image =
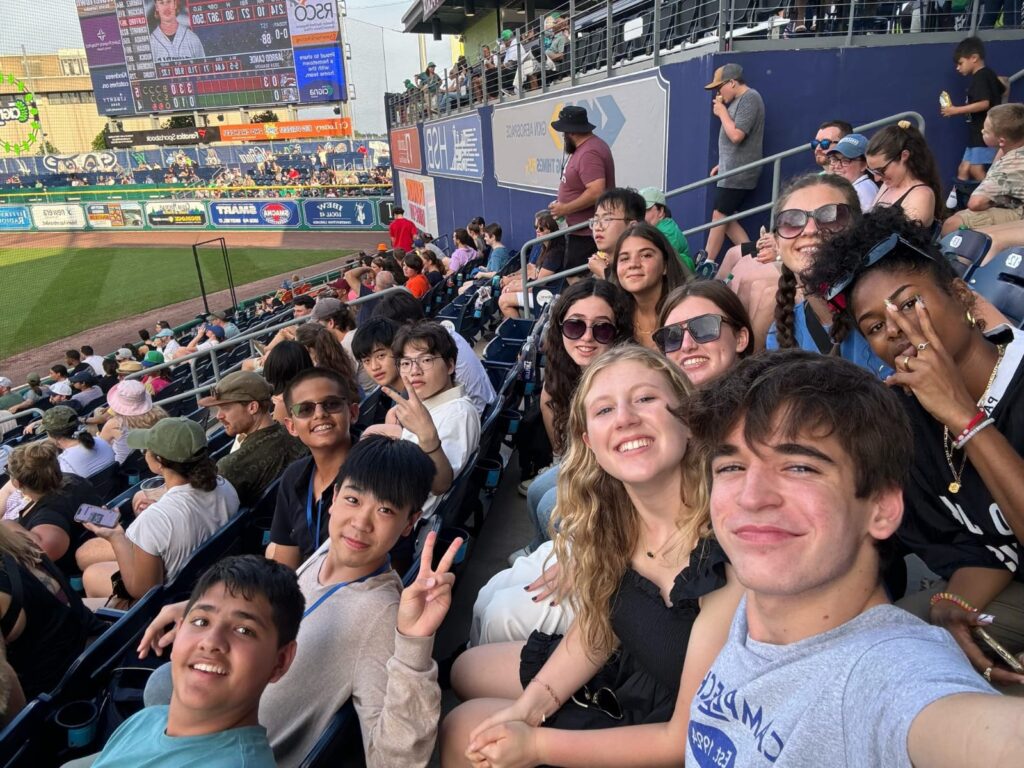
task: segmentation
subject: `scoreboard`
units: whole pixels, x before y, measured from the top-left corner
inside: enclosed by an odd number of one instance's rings
[[[162,112],[217,110],[238,107],[334,102],[347,100],[336,0],[75,0],[100,115],[126,115]]]

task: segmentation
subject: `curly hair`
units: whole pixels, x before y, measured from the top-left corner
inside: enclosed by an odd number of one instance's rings
[[[206,492],[213,491],[217,485],[218,469],[212,458],[209,457],[208,449],[203,449],[199,456],[188,462],[180,462],[169,460],[154,453],[162,466],[184,477],[193,488]]]
[[[666,297],[673,290],[693,278],[693,274],[675,255],[675,251],[663,233],[655,227],[641,221],[629,225],[623,232],[614,246],[613,255],[607,271],[607,280],[620,288],[617,275],[617,267],[620,250],[627,238],[636,237],[646,240],[661,253],[664,265],[664,271],[661,283],[661,289],[655,310],[660,311]]]
[[[605,300],[611,308],[617,330],[613,345],[633,340],[634,305],[625,292],[607,281],[590,278],[579,282],[566,289],[554,304],[543,342],[547,363],[544,369],[544,389],[550,399],[548,405],[552,412],[554,443],[553,448],[556,454],[563,450],[571,400],[583,371],[566,351],[561,332],[561,324],[577,302],[590,297],[596,297]]]
[[[349,402],[359,403],[359,399],[355,367],[348,354],[331,331],[324,326],[314,323],[306,323],[296,327],[295,340],[307,349],[316,366],[336,371],[348,384],[345,395]]]
[[[909,152],[905,164],[912,177],[932,190],[934,197],[934,207],[933,214],[936,220],[943,220],[946,212],[942,191],[941,178],[936,161],[924,137],[917,128],[907,121],[901,121],[897,124],[887,126],[873,135],[866,150],[865,155],[881,155],[888,160],[898,159],[903,151]]]
[[[602,658],[613,651],[618,642],[611,625],[611,605],[640,538],[640,519],[623,482],[602,468],[582,437],[587,430],[585,400],[599,374],[620,363],[635,362],[664,377],[681,404],[671,412],[683,421],[693,388],[679,369],[662,355],[634,344],[624,344],[607,351],[586,368],[572,400],[568,422],[568,448],[559,472],[556,504],[550,523],[556,558],[568,572],[573,588],[570,599],[587,653],[593,659]],[[697,451],[688,447],[681,463],[680,505],[676,525],[682,533],[677,548],[711,534],[707,477]]]
[[[831,174],[809,173],[789,181],[777,199],[773,213],[773,221],[778,222],[781,212],[787,209],[789,198],[798,191],[817,186],[827,186],[842,193],[851,212],[854,223],[861,217],[861,208],[858,195],[850,182],[842,177]],[[776,337],[779,348],[791,348],[797,346],[794,327],[795,315],[795,300],[800,281],[797,275],[782,263],[774,314]],[[846,328],[839,329],[833,322],[833,334],[839,334],[845,339]],[[834,343],[837,337],[833,336]]]
[[[63,478],[58,459],[59,449],[55,443],[48,441],[35,441],[15,447],[9,456],[7,470],[11,478],[29,490],[43,495],[53,492],[62,486]]]

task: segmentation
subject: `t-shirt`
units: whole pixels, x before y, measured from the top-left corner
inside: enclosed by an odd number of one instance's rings
[[[1003,208],[1015,211],[1024,219],[1024,147],[1007,152],[992,164],[983,180],[972,194],[983,196],[991,200],[995,207]]]
[[[443,281],[444,277],[440,272],[436,271],[431,271],[423,273],[426,278],[428,282],[430,287],[434,287],[439,283]]]
[[[389,233],[393,243],[393,247],[409,252],[413,250],[413,241],[417,233],[417,229],[415,224],[411,220],[401,217],[393,220],[389,225]]]
[[[405,287],[417,298],[421,298],[430,290],[430,284],[427,278],[422,274],[416,274],[406,282]]]
[[[762,159],[763,155],[763,140],[765,124],[765,108],[761,95],[755,90],[749,87],[744,93],[734,99],[728,104],[727,109],[737,128],[745,133],[744,139],[736,145],[726,135],[724,127],[720,128],[719,141],[719,174]],[[761,166],[716,182],[718,187],[732,189],[753,189],[757,185],[761,172]]]
[[[150,555],[161,558],[165,571],[165,582],[173,581],[196,549],[227,523],[239,508],[238,496],[230,483],[218,476],[216,488],[208,492],[199,490],[187,484],[170,488],[155,502],[143,510],[125,532],[127,539]]]
[[[989,101],[989,109],[1001,103],[1005,87],[993,70],[987,67],[983,67],[972,75],[967,91],[967,105],[983,101]],[[981,147],[986,146],[982,137],[982,128],[989,110],[979,112],[964,115],[969,126],[970,135],[968,147]]]
[[[495,400],[497,396],[489,377],[480,359],[476,354],[472,346],[461,334],[455,331],[448,331],[457,348],[457,357],[454,378],[456,383],[460,384],[476,409],[481,416],[486,406]]]
[[[680,261],[692,271],[696,268],[689,252],[688,242],[684,234],[677,224],[673,219],[667,217],[660,220],[657,225],[657,229],[662,232],[676,251]]]
[[[537,263],[538,269],[548,270],[553,273],[557,273],[566,269],[565,263],[566,251],[566,243],[565,238],[560,237],[546,242],[546,250],[541,246],[540,254],[537,259]]]
[[[81,409],[85,409],[93,403],[103,399],[104,394],[101,388],[97,385],[93,385],[87,389],[77,392],[71,397],[71,401],[77,403]]]
[[[97,376],[104,376],[103,365],[103,358],[98,355],[92,355],[84,358],[83,362],[87,363],[92,369],[93,373]]]
[[[62,472],[76,475],[87,478],[110,466],[115,463],[114,450],[107,441],[99,437],[94,437],[94,447],[90,450],[79,444],[64,450],[59,454],[58,459]]]
[[[605,190],[615,187],[615,173],[614,160],[609,146],[595,133],[591,138],[580,144],[570,156],[563,170],[557,196],[558,203],[572,202],[583,194],[587,185],[599,179],[603,179],[605,183]],[[565,217],[567,225],[571,226],[588,220],[593,217],[596,209],[593,205],[570,214]],[[592,236],[591,230],[587,227],[576,231],[572,234],[582,236]]]
[[[377,303],[377,299],[369,299],[358,305],[357,320],[357,326],[364,324],[370,318]],[[359,283],[359,298],[367,297],[373,295],[374,291],[363,283]]]
[[[319,500],[314,496],[310,502],[309,491],[315,466],[312,455],[297,460],[286,468],[279,483],[276,504],[271,526],[270,542],[278,545],[298,547],[301,560],[305,560],[317,549],[320,544],[328,539],[329,513],[333,500],[334,487],[331,483],[324,489]]]
[[[864,173],[853,182],[854,189],[857,193],[861,206],[863,212],[868,212],[872,208],[878,192],[878,186],[869,174]]]
[[[151,706],[144,708],[122,723],[111,736],[101,754],[92,764],[93,768],[275,768],[276,764],[267,739],[266,729],[261,726],[247,726],[202,736],[169,737],[165,732],[169,710],[169,706]]]
[[[25,529],[30,530],[40,525],[53,525],[68,535],[70,541],[67,552],[55,562],[58,568],[68,576],[80,573],[74,557],[80,544],[90,535],[79,522],[74,520],[74,516],[81,504],[86,503],[100,506],[104,503],[87,479],[72,474],[64,474],[61,488],[43,496],[38,502],[24,507],[19,521]]]
[[[500,246],[492,249],[491,253],[489,254],[487,263],[485,269],[488,272],[498,272],[505,266],[510,256],[508,248],[504,246]]]
[[[746,597],[742,598],[725,645],[705,677],[691,704],[685,764],[689,768],[780,768],[884,766],[888,768],[911,768],[906,744],[911,725],[922,710],[939,699],[961,693],[996,693],[972,667],[947,631],[929,625],[891,604],[874,607],[835,629],[789,644],[777,645],[754,641],[748,634]]]
[[[15,392],[10,392],[0,397],[0,410],[5,410],[22,402],[22,397]]]
[[[284,426],[274,421],[272,425],[248,435],[240,444],[238,449],[219,459],[217,463],[219,472],[235,489],[241,506],[252,506],[260,497],[265,489],[278,477],[289,464],[307,454],[308,450],[299,440],[288,433]]]

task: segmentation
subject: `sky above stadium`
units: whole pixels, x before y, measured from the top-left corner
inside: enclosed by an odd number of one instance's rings
[[[347,35],[352,48],[352,59],[349,63],[349,76],[356,89],[356,99],[351,103],[356,130],[364,132],[384,132],[383,94],[386,88],[393,92],[402,90],[402,82],[420,69],[417,37],[400,33],[402,16],[413,0],[380,3],[373,0],[348,0]],[[4,3],[0,15],[0,55],[20,54],[23,44],[27,53],[53,53],[62,48],[83,48],[74,0],[31,0],[31,2]],[[427,37],[427,56],[442,68],[452,59],[448,39],[436,43]],[[308,117],[330,116],[330,110],[311,109],[302,113]]]

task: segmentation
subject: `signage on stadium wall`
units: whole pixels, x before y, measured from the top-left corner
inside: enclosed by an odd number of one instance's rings
[[[221,141],[219,126],[207,127],[171,129],[159,129],[147,131],[113,132],[105,134],[105,141],[108,148],[113,149],[126,149],[138,146],[152,145],[157,146],[170,146],[203,144]]]
[[[86,221],[82,207],[77,204],[33,204],[30,206],[33,223],[38,230],[72,230],[83,229],[86,225]]]
[[[411,220],[419,230],[436,234],[438,230],[438,224],[434,183],[433,179],[425,176],[406,173],[401,175],[401,201],[405,211],[405,217]]]
[[[451,119],[425,124],[423,140],[426,158],[426,171],[433,176],[437,176],[476,181],[482,181],[484,173],[481,120],[478,112],[474,111],[472,114]]]
[[[347,137],[354,136],[350,118],[329,118],[298,121],[290,121],[259,123],[254,123],[243,125],[225,125],[219,127],[220,141],[289,141],[295,139],[309,139]]]
[[[337,199],[314,199],[304,200],[302,204],[305,222],[312,229],[369,229],[377,224],[373,201],[367,199],[347,198]]]
[[[157,201],[145,203],[146,220],[151,227],[206,227],[208,220],[207,213],[203,201]]]
[[[85,205],[86,216],[90,227],[97,229],[140,229],[145,225],[141,203],[129,202],[122,203],[89,203]]]
[[[390,132],[390,139],[392,163],[393,167],[403,170],[412,171],[418,173],[422,172],[422,154],[418,129],[415,125],[407,128],[395,129]]]
[[[44,137],[35,98],[24,82],[14,75],[0,72],[0,83],[6,92],[0,99],[0,128],[5,128],[4,137],[0,137],[0,148],[6,153],[18,155],[35,153],[38,144]]]
[[[0,205],[0,231],[8,231],[27,230],[32,228],[32,220],[28,206],[22,205]]]
[[[209,206],[211,223],[218,227],[240,227],[267,228],[296,227],[300,225],[299,207],[296,202],[288,200],[226,200],[211,202]]]
[[[663,189],[666,181],[669,85],[655,72],[641,77],[626,78],[608,85],[559,93],[553,97],[505,106],[496,106],[492,113],[493,161],[495,177],[499,186],[533,191],[544,190],[557,191],[563,167],[568,158],[564,152],[563,136],[549,127],[564,106],[586,107],[590,122],[596,126],[596,134],[610,145],[615,164],[617,186],[638,188],[653,186]]]

